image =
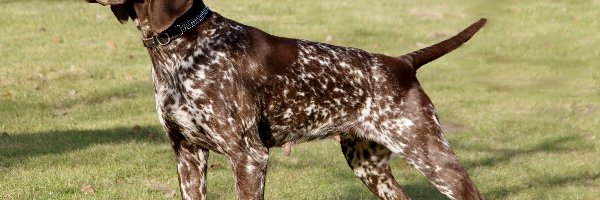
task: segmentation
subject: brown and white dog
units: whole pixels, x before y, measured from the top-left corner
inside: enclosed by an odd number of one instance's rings
[[[208,150],[226,155],[235,175],[238,199],[263,199],[263,195],[269,148],[341,135],[341,148],[350,168],[379,199],[408,199],[392,175],[389,163],[391,153],[398,154],[419,171],[441,192],[452,199],[483,199],[453,152],[443,134],[433,104],[421,87],[415,73],[421,66],[442,56],[463,44],[485,24],[485,19],[480,20],[455,36],[432,46],[398,57],[369,53],[358,49],[274,36],[255,28],[238,23],[209,10],[201,0],[85,0],[89,2],[108,5],[122,24],[130,19],[135,22],[152,61],[152,73],[156,96],[156,109],[176,155],[180,187],[183,199],[205,199]]]

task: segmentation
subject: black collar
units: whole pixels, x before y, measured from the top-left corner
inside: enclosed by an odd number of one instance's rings
[[[156,47],[160,45],[166,45],[175,39],[183,35],[187,31],[193,28],[202,22],[211,12],[208,7],[205,6],[201,9],[195,9],[193,8],[189,11],[176,20],[174,24],[164,31],[149,38],[142,38],[144,46],[148,48],[152,48]],[[193,12],[197,12],[196,14],[192,14]]]

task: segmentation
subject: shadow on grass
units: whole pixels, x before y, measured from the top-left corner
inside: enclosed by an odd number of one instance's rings
[[[0,1],[0,4],[4,4],[15,3],[19,3],[23,1],[17,0],[2,0],[4,1]]]
[[[270,168],[276,170],[280,167],[297,171],[307,170],[312,168],[327,169],[327,173],[316,177],[321,177],[322,182],[327,182],[326,185],[336,185],[332,187],[344,192],[340,194],[336,193],[330,193],[329,196],[324,196],[319,199],[346,199],[350,200],[377,199],[353,172],[347,164],[341,151],[339,143],[331,141],[327,141],[320,144],[316,144],[314,148],[309,148],[310,143],[294,149],[291,158],[282,158],[278,160],[273,159],[269,161],[278,167]],[[439,192],[435,187],[427,182],[423,176],[418,176],[418,180],[412,180],[407,183],[401,185],[404,192],[413,199],[447,199],[444,195]],[[392,161],[393,171],[404,170],[403,167],[408,167],[408,165],[397,166],[397,161],[404,162],[400,159],[396,160]],[[296,162],[286,162],[285,159],[292,159],[297,156],[302,161]],[[397,180],[405,180],[408,177],[396,176]],[[318,152],[325,150],[328,152]]]
[[[585,138],[581,136],[572,135],[567,136],[544,139],[533,145],[527,148],[493,148],[488,146],[476,145],[467,145],[458,141],[456,146],[467,151],[478,152],[487,152],[494,156],[480,158],[480,159],[462,162],[467,169],[478,167],[493,167],[497,165],[509,163],[512,159],[530,156],[540,153],[558,153],[579,152],[591,150],[594,148],[593,144],[588,143]],[[551,176],[543,175],[532,178],[525,184],[517,186],[507,187],[496,187],[489,191],[482,191],[484,196],[489,199],[505,199],[512,194],[518,193],[528,189],[537,188],[544,188],[563,187],[567,185],[580,184],[597,180],[600,176],[598,173],[592,174],[587,172],[570,176]]]
[[[462,161],[463,165],[467,168],[482,167],[492,167],[502,163],[505,163],[514,158],[530,155],[543,152],[550,153],[572,152],[574,151],[589,150],[594,147],[585,143],[585,138],[578,136],[565,136],[554,138],[546,139],[528,148],[516,149],[508,147],[506,148],[493,148],[488,146],[460,144],[460,140],[456,146],[467,151],[478,152],[486,152],[494,155],[493,156],[471,161]]]
[[[125,143],[134,141],[156,143],[166,143],[166,138],[161,128],[157,127],[124,127],[102,130],[78,130],[56,131],[27,134],[15,134],[11,135],[3,134],[0,138],[0,167],[10,167],[30,157],[41,156],[52,154],[60,154],[83,149],[93,145],[106,144],[114,144]]]
[[[535,178],[522,185],[507,187],[495,188],[490,191],[484,193],[484,196],[489,199],[506,199],[509,195],[518,193],[528,189],[539,188],[543,187],[548,190],[552,190],[554,188],[561,188],[567,185],[581,185],[585,187],[589,186],[592,183],[600,179],[600,173],[589,173],[585,172],[587,173],[583,173],[571,176],[547,177],[541,177]],[[536,199],[545,199],[548,197],[539,197]]]
[[[478,144],[466,144],[458,141],[456,147],[467,151],[480,152],[489,152],[492,156],[486,157],[481,157],[475,160],[465,161],[462,162],[467,169],[479,167],[491,168],[497,165],[508,163],[513,159],[518,158],[532,156],[539,153],[554,153],[556,154],[574,152],[582,152],[594,149],[593,144],[588,143],[584,137],[575,135],[565,136],[542,139],[535,143],[526,147],[520,148],[513,148],[509,147],[501,148],[495,148]],[[505,199],[512,195],[534,188],[542,188],[547,189],[564,187],[570,185],[581,185],[590,184],[600,179],[600,174],[596,172],[583,172],[575,175],[558,175],[550,176],[542,174],[535,175],[523,185],[508,187],[498,187],[485,191],[481,191],[483,196],[489,199]],[[415,180],[408,184],[401,185],[405,193],[413,199],[448,199],[432,185],[424,181]],[[340,199],[376,199],[362,183],[360,186],[352,185],[344,185],[344,189],[349,191],[342,196],[336,197]],[[336,171],[336,177],[339,177],[340,181],[361,181],[348,170],[348,174],[344,171]],[[397,166],[393,170],[400,170]],[[404,177],[395,177],[399,180]],[[295,168],[295,166],[285,166],[288,167]]]
[[[422,199],[443,200],[448,199],[441,193],[432,185],[424,181],[424,177],[418,181],[412,181],[408,184],[401,184],[402,189],[405,194],[412,199]],[[377,197],[369,191],[367,187],[351,172],[348,167],[348,173],[344,173],[338,172],[338,177],[340,177],[340,180],[351,181],[355,181],[361,184],[347,185],[344,186],[348,192],[341,196],[334,197],[331,199],[346,199],[350,200],[369,199],[377,199]],[[398,180],[404,177],[394,177]],[[396,167],[395,170],[399,170]]]

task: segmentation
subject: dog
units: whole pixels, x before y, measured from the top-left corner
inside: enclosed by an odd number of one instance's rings
[[[109,5],[116,18],[122,23],[132,20],[141,33],[143,44],[150,55],[158,116],[176,155],[178,175],[182,199],[206,199],[207,162],[210,151],[225,155],[230,162],[235,178],[238,199],[263,199],[269,148],[283,146],[287,149],[297,143],[339,136],[342,150],[348,164],[358,178],[380,199],[408,199],[392,175],[389,163],[392,153],[399,155],[419,171],[442,193],[451,199],[482,199],[481,195],[445,139],[434,106],[416,78],[416,71],[422,66],[459,47],[473,36],[487,21],[483,18],[456,35],[435,45],[398,57],[369,53],[358,49],[274,36],[255,28],[238,23],[212,11],[200,0],[85,0],[90,3]]]

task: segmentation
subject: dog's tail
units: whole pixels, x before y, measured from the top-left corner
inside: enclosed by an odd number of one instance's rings
[[[410,63],[415,71],[419,69],[422,66],[454,50],[459,47],[466,42],[486,24],[487,19],[481,18],[480,20],[474,23],[456,35],[448,39],[431,46],[418,50],[402,56],[400,58]]]

